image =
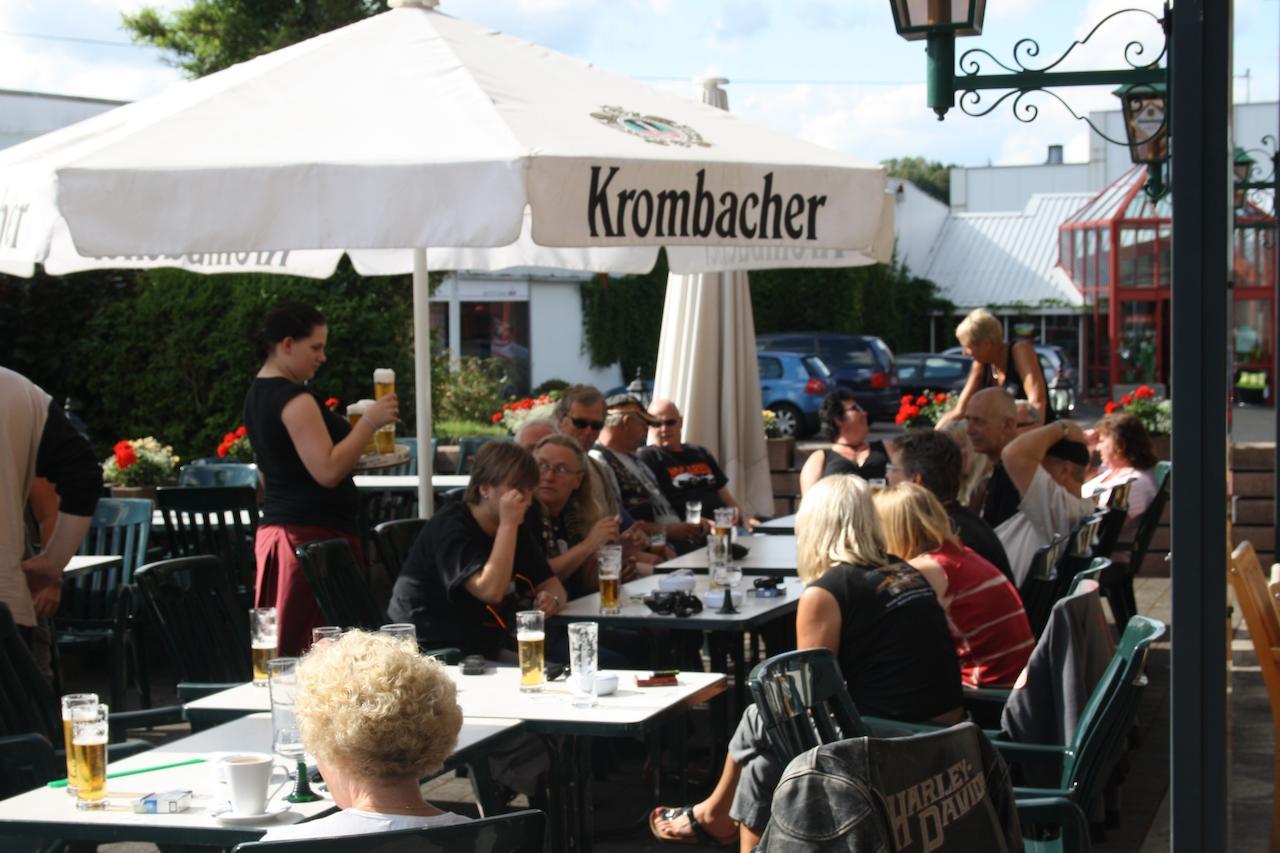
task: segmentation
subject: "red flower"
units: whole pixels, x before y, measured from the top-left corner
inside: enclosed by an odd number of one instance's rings
[[[1133,397],[1136,399],[1152,399],[1155,395],[1154,390],[1145,385],[1141,385],[1133,393]]]
[[[927,397],[921,394],[915,401],[915,405],[920,406],[926,405],[929,402]]]
[[[1121,397],[1120,401],[1119,401],[1121,405],[1126,406],[1130,405],[1133,401],[1133,395],[1127,394]]]
[[[911,405],[914,401],[914,397],[908,394],[903,396],[900,401],[900,405]]]
[[[499,423],[503,417],[501,412],[495,412],[491,419],[493,423]]]
[[[129,467],[137,462],[137,456],[131,444],[126,440],[122,440],[112,447],[116,463],[118,469],[123,469]]]
[[[920,410],[917,406],[911,405],[913,406],[905,406],[902,410],[902,412],[908,420],[916,417],[920,414]]]
[[[325,400],[324,405],[332,411],[336,409],[340,403],[339,399],[335,397],[330,397]]]
[[[219,457],[224,457],[228,454],[229,450],[229,446],[227,444],[223,444],[218,447],[216,452]]]
[[[239,437],[243,437],[247,435],[247,430],[245,426],[241,425],[234,432],[235,436]]]
[[[1108,401],[1104,406],[1104,414],[1108,415],[1113,413],[1119,408],[1119,404],[1114,401]]]
[[[895,423],[899,425],[903,425],[907,419],[907,417],[904,410],[900,410],[895,417]]]
[[[237,438],[236,433],[228,433],[224,435],[223,440],[222,440],[224,444],[231,444],[235,442]]]
[[[933,402],[936,404],[941,405],[946,403],[948,399],[948,395],[945,393],[937,393],[934,398]]]

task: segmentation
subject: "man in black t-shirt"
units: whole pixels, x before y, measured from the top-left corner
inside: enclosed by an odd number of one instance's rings
[[[539,475],[530,453],[512,442],[488,442],[477,454],[463,501],[437,513],[416,540],[396,582],[388,612],[393,621],[414,623],[423,648],[456,646],[465,654],[480,654],[492,661],[515,656],[514,613],[521,609],[538,609],[551,616],[567,602],[567,592],[548,566],[536,529],[525,519]]]
[[[961,542],[992,564],[1012,582],[1014,576],[1004,548],[992,527],[973,511],[959,503],[957,499],[962,471],[962,453],[958,445],[945,433],[929,429],[909,430],[895,438],[890,447],[891,462],[887,469],[887,478],[890,485],[906,481],[918,483],[931,492],[942,503]]]
[[[705,447],[683,443],[683,418],[673,400],[656,399],[647,408],[650,418],[649,445],[640,449],[636,455],[653,473],[662,492],[677,512],[681,512],[688,501],[701,501],[703,518],[712,518],[714,509],[726,506],[740,508],[740,515],[745,515],[728,486],[728,480],[715,458]],[[739,522],[754,527],[759,521],[754,518],[745,518]]]

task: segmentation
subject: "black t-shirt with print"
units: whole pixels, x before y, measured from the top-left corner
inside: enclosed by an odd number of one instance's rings
[[[537,532],[543,522],[532,507],[517,534],[512,585],[501,605],[490,606],[473,596],[465,587],[466,580],[484,567],[495,541],[478,525],[466,503],[456,503],[438,512],[418,536],[395,584],[388,612],[392,621],[414,623],[420,644],[425,648],[457,647],[465,654],[479,654],[494,660],[502,649],[515,649],[513,616],[519,601],[529,601],[536,587],[552,576]]]
[[[636,455],[653,473],[663,493],[674,508],[681,512],[687,501],[701,501],[703,517],[711,517],[714,510],[724,505],[719,496],[720,490],[728,483],[728,479],[711,453],[701,446],[684,444],[679,452],[655,446],[648,446],[639,450]]]

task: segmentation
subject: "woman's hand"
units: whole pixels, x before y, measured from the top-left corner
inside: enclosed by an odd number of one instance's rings
[[[523,520],[532,500],[532,492],[511,488],[499,498],[499,525],[519,525]]]
[[[619,524],[617,516],[605,516],[597,521],[588,532],[585,539],[589,546],[589,550],[593,552],[605,545],[613,542],[619,537]]]
[[[364,415],[364,419],[368,420],[375,430],[398,421],[398,396],[393,393],[383,396],[367,409]]]

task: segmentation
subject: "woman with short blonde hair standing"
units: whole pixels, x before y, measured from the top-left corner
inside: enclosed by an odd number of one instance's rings
[[[1029,340],[1020,340],[1013,343],[1006,342],[1002,323],[986,309],[979,308],[971,312],[956,328],[956,336],[966,355],[973,358],[970,374],[955,407],[940,419],[939,425],[964,417],[969,399],[978,391],[988,387],[1003,387],[1016,399],[1026,399],[1040,411],[1042,424],[1052,422],[1057,418],[1049,402],[1047,384],[1034,346]]]

